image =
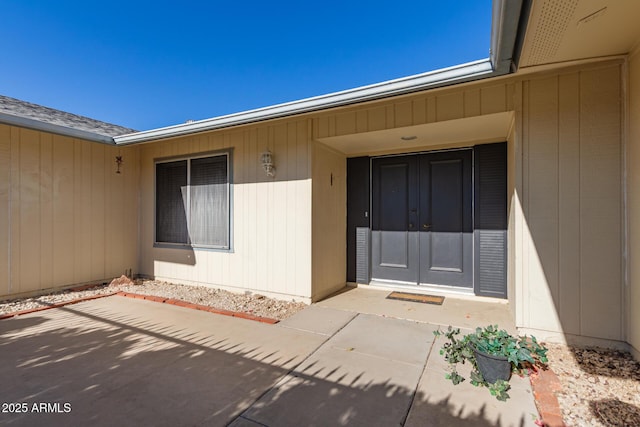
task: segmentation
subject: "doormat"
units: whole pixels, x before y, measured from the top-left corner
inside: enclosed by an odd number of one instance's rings
[[[424,303],[429,304],[442,305],[445,298],[441,296],[437,296],[424,294],[417,294],[398,292],[393,292],[386,297],[388,299],[406,301]]]

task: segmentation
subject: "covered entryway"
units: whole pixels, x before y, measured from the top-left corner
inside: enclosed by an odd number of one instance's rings
[[[473,284],[472,185],[472,149],[378,158],[372,159],[372,222],[371,239],[372,279],[413,284],[427,284],[444,285],[471,289]]]
[[[458,149],[384,156],[349,158],[347,166],[348,278],[359,283],[381,283],[422,288],[432,288],[506,298],[507,258],[507,196],[506,192],[507,166],[505,143],[493,143]]]

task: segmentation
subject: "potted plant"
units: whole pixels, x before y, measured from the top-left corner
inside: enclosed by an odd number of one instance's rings
[[[547,348],[537,342],[536,338],[532,336],[513,336],[506,331],[499,329],[497,325],[490,325],[483,328],[478,327],[474,333],[469,333],[458,339],[460,329],[449,326],[447,332],[433,331],[436,336],[444,335],[447,340],[439,352],[450,365],[452,371],[445,376],[456,385],[465,380],[457,371],[456,364],[468,362],[472,365],[472,371],[470,375],[471,384],[475,386],[486,386],[492,395],[502,401],[508,400],[509,380],[512,372],[523,373],[529,368],[542,367],[547,363]]]

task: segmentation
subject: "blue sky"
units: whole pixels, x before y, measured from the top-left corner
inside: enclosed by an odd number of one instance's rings
[[[0,94],[141,130],[177,124],[190,119],[198,120],[328,93],[406,76],[488,57],[490,40],[491,0],[449,1],[352,1],[344,0],[260,2],[244,1],[209,2],[125,1],[5,0],[2,4]]]

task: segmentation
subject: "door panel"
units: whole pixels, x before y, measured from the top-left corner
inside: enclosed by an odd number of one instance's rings
[[[380,253],[379,254],[380,259],[379,262],[380,266],[387,267],[391,267],[408,268],[410,263],[409,260],[409,237],[407,231],[389,231],[381,230],[379,236]]]
[[[472,288],[473,271],[472,203],[471,150],[449,152],[421,155],[419,167],[420,172],[420,235],[419,239],[420,263],[420,283]]]
[[[471,149],[448,152],[374,159],[372,163],[372,229],[371,240],[372,279],[398,281],[416,284],[421,283],[471,288],[473,283],[472,186],[471,163]]]
[[[399,281],[416,283],[418,278],[418,265],[417,261],[418,243],[418,237],[416,232],[417,214],[417,160],[414,155],[373,160],[373,178],[372,231],[371,239],[372,247],[372,277],[379,279]]]

